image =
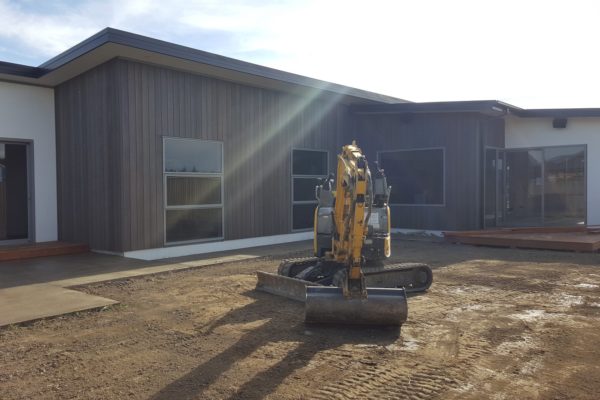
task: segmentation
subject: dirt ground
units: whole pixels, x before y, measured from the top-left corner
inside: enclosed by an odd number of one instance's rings
[[[394,261],[427,261],[434,269],[434,283],[427,293],[409,298],[409,320],[400,330],[308,327],[302,323],[302,304],[254,291],[256,269],[274,271],[280,260],[269,257],[188,271],[87,286],[81,290],[119,300],[122,304],[99,312],[87,312],[0,330],[0,399],[14,399],[344,399],[600,399],[600,255],[484,248],[417,241],[395,240]]]

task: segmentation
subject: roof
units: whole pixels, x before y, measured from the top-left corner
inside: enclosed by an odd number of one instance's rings
[[[353,104],[353,111],[360,114],[404,114],[427,113],[475,113],[495,117],[504,116],[510,114],[525,118],[534,117],[566,118],[573,117],[600,117],[600,108],[546,109],[524,109],[496,100],[486,100],[413,103],[402,99],[307,77],[155,39],[111,28],[106,28],[73,47],[37,67],[23,65],[0,61],[0,80],[32,84],[41,86],[54,87],[90,69],[114,58],[124,58],[259,87],[307,95],[314,95],[315,91],[327,93],[341,97],[344,102]]]
[[[168,67],[194,73],[271,89],[295,92],[302,92],[318,90],[346,97],[352,102],[365,103],[390,103],[405,102],[406,100],[307,77],[179,45],[111,28],[107,28],[37,67],[27,66],[0,61],[0,80],[26,83],[44,86],[53,87],[113,58],[121,57]]]
[[[472,113],[495,117],[502,117],[508,115],[515,115],[519,117],[528,118],[544,117],[553,118],[586,117],[600,117],[600,108],[545,109],[525,109],[497,100],[476,100],[470,101],[429,102],[413,103],[382,104],[366,105],[357,105],[352,107],[353,112],[359,114],[421,114],[444,113]]]

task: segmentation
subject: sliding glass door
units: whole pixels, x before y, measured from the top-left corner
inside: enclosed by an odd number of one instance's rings
[[[532,226],[565,226],[586,224],[586,146],[561,146],[530,149],[486,149],[484,172],[484,227],[489,228],[499,226],[515,227]]]
[[[566,147],[545,148],[544,207],[544,224],[557,226],[583,224],[586,219],[586,152],[584,146],[570,146]]]
[[[543,150],[519,150],[517,151],[505,151],[505,189],[506,193],[503,224],[510,226],[537,226],[543,224],[543,206],[542,202],[543,186],[542,176],[543,164]]]

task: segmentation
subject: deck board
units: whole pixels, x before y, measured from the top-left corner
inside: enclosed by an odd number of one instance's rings
[[[556,250],[583,252],[598,252],[600,249],[600,235],[598,227],[585,227],[563,228],[516,228],[497,230],[467,231],[461,232],[444,232],[445,240],[455,243],[499,247]]]

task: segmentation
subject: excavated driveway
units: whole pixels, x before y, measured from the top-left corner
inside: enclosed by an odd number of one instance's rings
[[[434,283],[427,293],[409,298],[409,319],[399,332],[393,329],[359,329],[305,326],[302,322],[302,304],[254,291],[256,269],[274,271],[282,255],[258,258],[178,272],[87,285],[76,289],[121,302],[100,312],[84,312],[0,330],[0,398],[9,400],[26,398],[47,399],[333,399],[597,399],[600,393],[600,255],[485,248],[425,242],[395,240],[393,248],[395,260],[428,262],[434,269]]]

